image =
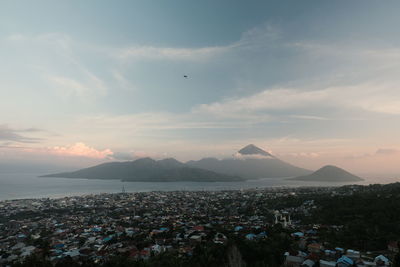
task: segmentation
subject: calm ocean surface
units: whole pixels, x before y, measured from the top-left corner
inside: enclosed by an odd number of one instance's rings
[[[0,174],[0,200],[27,198],[37,198],[48,197],[53,198],[76,195],[81,195],[99,193],[114,193],[121,192],[124,185],[126,192],[170,191],[183,190],[218,190],[241,189],[276,187],[323,186],[339,186],[345,183],[331,183],[309,182],[293,181],[282,178],[269,178],[257,180],[251,180],[243,182],[169,182],[165,183],[159,182],[121,182],[117,180],[99,180],[77,179],[53,178],[40,178],[36,176],[43,174]],[[377,183],[376,181],[366,180],[357,184],[364,184]],[[379,183],[384,183],[397,182],[394,179],[390,180],[380,180]]]

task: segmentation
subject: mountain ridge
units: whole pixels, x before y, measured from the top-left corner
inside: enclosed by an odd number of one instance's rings
[[[222,174],[207,170],[187,166],[183,163],[171,158],[170,159],[156,160],[149,158],[141,158],[133,161],[121,162],[109,162],[71,172],[67,172],[44,175],[39,177],[78,178],[112,180],[150,182],[162,182],[185,181],[194,181],[199,182],[204,181],[213,182],[222,181],[226,182],[233,181],[240,181],[245,180],[240,177]]]
[[[326,165],[311,174],[303,176],[300,176],[292,178],[292,180],[304,181],[335,182],[351,182],[361,181],[365,180],[343,169],[333,165]]]
[[[292,165],[281,160],[271,154],[252,144],[250,144],[239,150],[233,157],[220,160],[216,158],[206,158],[196,161],[190,161],[183,163],[173,158],[168,158],[160,160],[155,160],[148,157],[126,162],[109,162],[71,172],[67,172],[44,175],[43,177],[86,178],[89,179],[114,179],[126,181],[149,181],[153,182],[174,181],[242,181],[251,179],[270,178],[285,178],[294,177],[311,174],[313,172],[308,170]]]
[[[312,171],[292,165],[281,160],[271,154],[252,144],[250,144],[241,149],[236,153],[241,155],[237,157],[221,159],[207,157],[196,161],[192,160],[185,163],[190,166],[208,170],[229,175],[234,175],[242,177],[246,179],[275,178],[285,178],[294,177],[302,175],[307,175],[312,173]]]

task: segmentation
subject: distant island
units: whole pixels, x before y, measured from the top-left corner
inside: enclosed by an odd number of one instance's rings
[[[172,182],[183,181],[206,182],[231,182],[244,180],[243,178],[236,176],[222,174],[207,170],[187,166],[183,163],[171,158],[157,161],[150,158],[141,158],[137,160],[126,162],[116,162],[106,163],[91,167],[72,172],[68,172],[45,175],[40,177],[76,178],[118,180],[132,182]]]
[[[328,165],[321,168],[313,173],[309,175],[292,178],[292,180],[307,181],[330,182],[355,182],[365,180],[344,170],[338,167],[330,165]]]
[[[205,158],[198,161],[191,161],[184,163],[172,158],[160,160],[156,160],[149,158],[141,158],[134,161],[122,162],[114,162],[106,163],[72,172],[67,172],[44,175],[42,177],[76,178],[97,179],[118,180],[136,182],[170,182],[183,181],[206,182],[229,182],[242,181],[251,179],[270,178],[284,178],[310,174],[312,171],[297,167],[283,161],[277,158],[271,154],[251,144],[241,149],[230,158],[220,160],[215,158]]]
[[[231,157],[223,159],[210,158],[206,158],[196,161],[190,161],[183,163],[173,158],[160,160],[156,160],[149,158],[141,158],[133,161],[121,162],[111,162],[71,172],[67,172],[44,175],[40,177],[79,178],[117,180],[133,182],[178,182],[182,181],[203,182],[230,182],[243,181],[251,179],[272,178],[289,178],[294,180],[307,181],[345,182],[360,181],[363,179],[335,166],[326,166],[320,169],[315,172],[292,165],[281,160],[271,154],[252,144],[250,144],[241,149]]]
[[[230,158],[221,159],[221,160],[214,158],[204,158],[200,160],[187,162],[187,165],[190,166],[208,170],[229,175],[239,176],[248,179],[275,178],[285,178],[311,174],[312,171],[292,165],[279,159],[271,154],[252,144],[250,144],[241,149]]]

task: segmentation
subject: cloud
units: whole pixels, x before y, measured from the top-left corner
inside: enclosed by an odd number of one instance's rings
[[[386,127],[375,128],[376,122],[367,117],[372,113],[387,115],[400,115],[400,92],[397,85],[400,81],[398,77],[400,50],[387,48],[369,48],[362,44],[325,44],[315,41],[290,43],[279,28],[266,24],[245,32],[237,41],[218,46],[190,47],[177,47],[129,44],[123,47],[102,47],[98,44],[86,44],[63,34],[47,34],[35,36],[17,35],[9,36],[8,40],[14,46],[25,50],[26,54],[22,53],[24,60],[39,64],[40,75],[34,75],[45,80],[51,91],[32,90],[36,94],[44,93],[45,97],[52,96],[53,91],[60,95],[90,101],[109,95],[106,100],[92,110],[76,105],[75,112],[90,111],[91,116],[82,113],[76,116],[78,121],[59,121],[55,128],[64,135],[49,145],[71,143],[77,140],[70,137],[77,134],[70,129],[79,129],[80,140],[89,140],[96,147],[107,142],[116,146],[121,151],[130,151],[132,145],[145,150],[147,145],[157,147],[170,145],[175,150],[193,150],[193,142],[202,142],[213,150],[211,143],[247,143],[247,139],[257,138],[265,144],[277,136],[292,135],[300,138],[294,147],[287,144],[286,152],[295,151],[308,151],[308,145],[317,151],[325,151],[340,145],[340,149],[350,148],[354,140],[336,143],[312,142],[311,139],[342,139],[350,138],[358,126],[345,133],[335,120],[361,119],[356,115],[364,116],[371,125],[364,134],[378,142],[382,139],[373,132]],[[180,112],[170,112],[154,102],[142,103],[148,84],[146,69],[141,66],[142,60],[148,60],[153,64],[155,60],[176,61],[196,67],[200,65],[201,71],[213,70],[213,62],[231,74],[228,83],[208,87],[203,94],[211,96],[198,100],[213,99],[212,102],[196,102],[192,107]],[[137,97],[129,98],[131,105],[123,108],[111,106],[125,96],[123,90],[113,90],[119,87],[128,90],[133,88],[138,91]],[[34,132],[14,131],[14,139],[29,141]],[[133,153],[115,152],[111,157],[122,160],[137,156]],[[153,91],[149,90],[152,100],[160,90],[165,90],[164,86],[154,85]],[[142,74],[146,82],[132,81],[136,70]],[[299,123],[277,128],[275,122],[291,122],[299,119]],[[219,90],[219,86],[227,87],[226,92],[215,97],[210,90]],[[171,101],[169,108],[178,111],[178,100]],[[328,120],[332,130],[317,128]],[[134,113],[147,103],[146,112]],[[138,64],[132,70],[122,63]],[[59,148],[65,155],[71,146]],[[274,80],[274,75],[283,77],[280,82]],[[216,72],[220,81],[227,77]],[[192,88],[184,88],[185,92],[191,92]],[[46,103],[59,103],[52,99]],[[310,140],[301,139],[307,134]],[[262,80],[257,75],[268,76]],[[296,75],[303,72],[308,72],[303,76]],[[313,158],[312,154],[302,156]],[[274,81],[269,81],[270,75]],[[303,153],[297,153],[298,158]],[[324,64],[330,65],[325,69]]]
[[[52,83],[54,88],[58,90],[64,97],[73,97],[78,99],[84,102],[91,102],[96,96],[100,96],[105,94],[105,88],[101,81],[100,81],[95,77],[90,76],[90,80],[83,82],[70,78],[61,76],[51,76],[51,75],[46,78]]]
[[[74,145],[68,146],[58,146],[52,147],[47,149],[47,152],[53,154],[63,156],[84,157],[100,159],[106,159],[110,157],[114,154],[110,149],[98,150],[94,148],[90,147],[83,143],[75,143]]]
[[[275,51],[277,55],[286,54],[292,55],[287,63],[295,63],[289,66],[277,64],[277,68],[299,68],[296,72],[303,73],[303,60],[312,63],[307,76],[301,80],[297,77],[287,77],[284,82],[273,84],[256,93],[250,88],[243,88],[243,92],[247,91],[253,94],[245,96],[233,96],[210,103],[194,106],[191,113],[207,114],[221,118],[241,119],[242,121],[251,120],[270,120],[272,116],[268,111],[283,111],[306,110],[310,109],[319,110],[327,108],[365,111],[384,114],[400,115],[400,93],[397,86],[400,81],[398,77],[400,49],[389,47],[375,47],[360,43],[326,43],[316,40],[310,40],[306,41],[285,39],[284,33],[279,27],[266,23],[242,33],[239,40],[222,46],[191,48],[182,48],[143,46],[133,46],[123,49],[117,50],[119,57],[127,59],[134,58],[160,59],[171,60],[200,60],[213,59],[218,55],[224,55],[238,62],[236,71],[240,71],[244,66],[248,67],[248,59],[243,51],[255,51],[260,58],[271,59],[271,51]],[[305,115],[284,114],[293,119],[321,120],[336,119],[323,116],[318,111]],[[266,64],[261,62],[261,69],[265,68]],[[254,63],[251,67],[260,66]],[[344,119],[352,119],[351,116]]]
[[[269,23],[264,23],[246,31],[242,34],[240,39],[232,45],[233,47],[249,49],[258,49],[266,47],[269,47],[277,41],[281,39],[283,35],[283,33],[280,28],[276,26]]]
[[[292,112],[296,110],[318,109],[331,108],[339,110],[346,109],[355,109],[379,113],[400,115],[400,91],[398,91],[396,84],[386,83],[374,83],[372,82],[354,85],[329,87],[316,90],[305,90],[302,88],[270,88],[258,93],[248,96],[237,98],[230,98],[209,104],[203,104],[194,108],[195,112],[212,114],[218,116],[239,118],[246,115],[256,117],[260,115],[260,112],[277,111],[285,111]],[[288,115],[289,117],[301,119],[326,120],[326,118],[316,115]],[[381,93],[386,91],[386,95]]]
[[[30,132],[39,131],[39,129],[32,128],[28,129],[19,130],[10,128],[6,125],[0,125],[0,140],[7,141],[12,141],[22,143],[37,143],[43,140],[40,138],[26,137],[28,136],[21,135],[17,132]]]
[[[317,158],[321,156],[320,153],[314,152],[295,152],[291,153],[283,154],[283,156],[288,157],[305,158]]]
[[[58,89],[62,89],[62,92],[66,92],[66,95],[72,95],[78,97],[85,97],[89,95],[90,95],[91,90],[90,88],[75,80],[69,78],[58,76],[53,76],[49,77],[49,80],[54,83],[55,87]]]
[[[244,155],[240,153],[237,152],[233,154],[232,157],[236,159],[242,159],[240,160],[251,159],[273,159],[273,157],[271,156],[267,156],[258,154],[248,155]]]
[[[190,48],[179,48],[165,47],[143,46],[132,46],[121,50],[117,56],[120,59],[126,60],[131,59],[137,58],[148,59],[156,59],[179,60],[202,61],[211,57],[228,51],[234,47],[232,46],[218,46],[212,47]]]
[[[322,100],[328,98],[328,93],[325,91],[304,91],[293,89],[267,89],[259,93],[244,97],[227,99],[223,101],[200,105],[194,109],[195,111],[209,113],[217,115],[225,116],[231,113],[238,114],[267,110],[272,110],[291,109],[305,106]]]
[[[355,154],[347,157],[345,158],[352,159],[374,159],[385,158],[396,157],[400,155],[400,150],[393,148],[379,148],[373,153],[367,153]]]
[[[107,61],[107,53],[98,45],[93,45],[80,42],[66,34],[58,33],[46,33],[44,34],[31,35],[17,34],[11,35],[5,38],[14,51],[24,58],[24,62],[15,66],[21,73],[21,66],[25,68],[24,71],[41,79],[41,90],[45,89],[60,93],[61,97],[73,97],[78,98],[84,102],[91,101],[97,98],[107,95],[108,89],[104,80],[98,73],[100,71],[97,65],[93,64],[93,54],[97,57]]]
[[[4,162],[23,162],[51,164],[70,166],[85,167],[107,161],[113,158],[114,152],[110,149],[104,149],[102,150],[91,147],[81,142],[76,143],[72,145],[62,146],[54,146],[44,147],[43,145],[23,144],[24,145],[11,143],[6,143],[0,144],[0,159]]]
[[[281,34],[277,27],[267,23],[255,27],[243,33],[239,40],[226,45],[218,46],[209,46],[193,48],[183,47],[159,47],[148,45],[133,45],[126,48],[119,49],[116,55],[117,58],[125,60],[136,59],[148,59],[169,60],[178,61],[176,60],[195,61],[205,61],[224,54],[237,51],[243,49],[259,49],[260,47],[268,46],[279,38]]]
[[[319,116],[303,115],[289,115],[289,117],[297,119],[310,120],[329,120],[329,118]]]
[[[310,40],[306,41],[296,41],[284,44],[288,47],[294,48],[308,53],[307,56],[314,58],[328,57],[332,59],[346,59],[356,60],[355,64],[361,61],[373,61],[378,64],[372,67],[376,68],[376,67],[380,68],[384,66],[388,67],[393,66],[399,66],[398,60],[400,57],[400,49],[390,46],[370,46],[363,43],[358,43],[354,42],[348,43],[345,42],[329,43],[320,42],[315,40]]]
[[[134,151],[133,154],[135,158],[144,158],[149,157],[155,159],[160,159],[168,157],[168,153],[153,152],[143,151]]]
[[[33,132],[31,133],[36,132],[43,132],[44,130],[39,128],[31,127],[32,128],[27,128],[19,130],[15,130],[17,131],[22,132]]]
[[[378,149],[375,153],[375,155],[385,155],[383,156],[389,155],[393,155],[400,154],[400,151],[396,149],[389,149],[385,148],[382,148]]]
[[[136,86],[133,85],[131,81],[130,81],[123,75],[121,71],[114,70],[111,72],[114,79],[116,81],[120,88],[124,89],[125,90],[135,90],[137,89]]]
[[[132,152],[114,152],[111,156],[110,154],[109,158],[122,161],[131,161],[140,158],[144,158],[149,157],[154,159],[158,159],[165,158],[167,155],[167,153],[152,152],[144,151],[134,151]]]
[[[6,37],[5,36],[5,40],[13,42],[18,41],[23,41],[27,40],[26,36],[22,34],[16,34],[18,33],[10,35]]]
[[[116,160],[123,160],[123,161],[127,160],[131,160],[135,159],[135,157],[133,153],[123,152],[114,152],[110,157]]]
[[[96,131],[115,130],[117,127],[120,131],[139,132],[143,130],[149,131],[156,130],[174,130],[178,129],[182,130],[187,129],[230,129],[248,127],[262,120],[265,121],[267,116],[261,116],[257,121],[247,120],[223,120],[214,117],[209,114],[189,113],[183,114],[179,113],[161,112],[152,112],[148,113],[140,113],[129,115],[113,115],[91,116],[83,117],[78,120],[79,125],[87,125],[89,122],[92,130]]]

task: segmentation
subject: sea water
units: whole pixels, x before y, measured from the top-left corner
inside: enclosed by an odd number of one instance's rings
[[[206,190],[210,191],[221,190],[253,189],[257,188],[260,189],[270,187],[289,187],[312,186],[339,186],[347,184],[363,184],[378,183],[369,179],[361,182],[342,183],[320,182],[313,182],[295,181],[284,178],[268,178],[238,182],[122,182],[118,180],[103,180],[60,178],[43,178],[37,177],[43,174],[21,173],[4,174],[0,173],[0,200],[28,198],[54,198],[67,196],[91,194],[102,193],[121,193],[123,186],[126,192],[172,191],[178,191],[182,190],[193,191]],[[378,182],[382,183],[396,182],[395,180],[380,181]]]

